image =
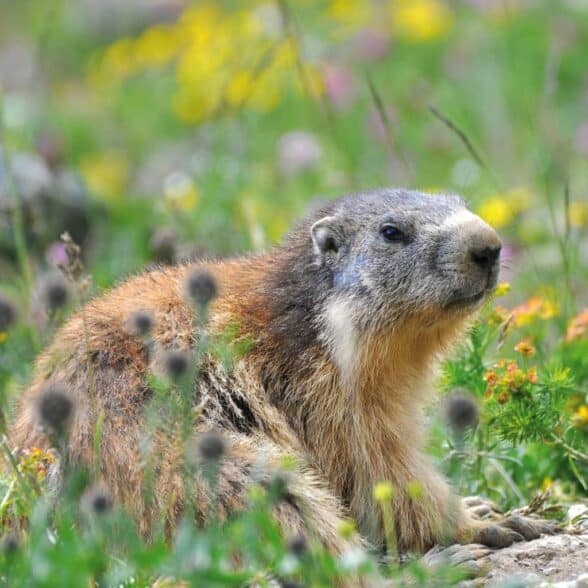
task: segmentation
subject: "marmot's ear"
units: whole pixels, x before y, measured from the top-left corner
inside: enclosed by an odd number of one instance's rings
[[[314,223],[311,228],[311,234],[313,242],[314,252],[322,258],[329,253],[337,253],[344,242],[345,237],[343,227],[339,219],[334,216],[327,216]]]

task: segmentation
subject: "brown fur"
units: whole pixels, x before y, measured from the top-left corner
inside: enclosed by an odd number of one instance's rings
[[[261,373],[274,363],[277,342],[263,330],[268,318],[260,289],[270,257],[202,265],[214,274],[221,296],[211,305],[210,330],[220,332],[231,320],[240,326],[239,336],[251,339],[256,344],[236,365],[232,377],[242,386],[251,409],[262,428],[252,436],[230,432],[230,456],[224,462],[220,485],[220,513],[223,517],[244,506],[249,477],[245,472],[263,449],[277,467],[281,455],[295,455],[303,465],[294,487],[307,511],[304,520],[320,520],[320,539],[335,551],[342,550],[337,528],[342,515],[352,514],[373,541],[382,541],[378,511],[370,496],[375,482],[389,479],[397,489],[395,515],[401,547],[423,550],[437,542],[456,522],[450,514],[448,487],[421,453],[419,400],[414,392],[425,389],[431,360],[457,326],[449,324],[435,338],[407,326],[398,340],[368,341],[363,351],[353,393],[320,347],[310,348],[299,362],[312,367],[294,375],[296,385],[303,393],[294,405],[285,400],[276,407],[269,402],[260,380]],[[21,399],[11,438],[16,447],[48,447],[48,441],[38,426],[35,400],[49,381],[66,383],[75,397],[77,408],[70,434],[70,460],[93,465],[93,426],[102,411],[105,415],[98,468],[117,500],[132,511],[146,532],[154,512],[146,507],[142,493],[142,469],[138,442],[141,437],[142,413],[148,397],[145,377],[151,366],[141,340],[128,334],[127,319],[138,308],[152,312],[155,318],[154,339],[161,348],[177,347],[186,349],[194,345],[192,309],[183,296],[184,280],[193,268],[188,266],[142,274],[90,303],[60,330],[53,345],[39,358],[34,381]],[[181,514],[181,489],[172,440],[158,448],[166,453],[157,457],[164,465],[157,482],[155,511],[165,510],[171,522]],[[287,511],[278,515],[283,526],[289,532],[301,532],[306,524]],[[414,480],[423,485],[424,497],[421,501],[406,496],[406,485]],[[199,480],[201,497],[206,495],[206,488]],[[204,518],[205,508],[197,509]]]

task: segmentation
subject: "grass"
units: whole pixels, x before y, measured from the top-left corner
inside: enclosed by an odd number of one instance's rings
[[[559,504],[585,499],[588,492],[588,281],[587,120],[585,116],[585,56],[588,43],[588,10],[572,2],[445,2],[430,0],[383,2],[377,14],[364,2],[297,2],[192,4],[159,23],[153,14],[83,14],[78,6],[55,0],[43,4],[22,0],[15,6],[0,5],[2,38],[22,51],[6,70],[2,93],[2,172],[0,176],[0,292],[19,313],[15,326],[0,325],[0,394],[3,422],[10,420],[13,401],[30,380],[35,358],[61,323],[81,302],[150,264],[202,255],[225,256],[269,248],[317,200],[385,184],[461,193],[472,208],[497,228],[505,242],[504,282],[463,345],[445,365],[438,386],[443,395],[462,388],[476,398],[481,409],[478,424],[461,439],[446,429],[437,407],[430,411],[430,451],[462,494],[486,494],[506,509],[522,506],[547,489]],[[0,481],[0,521],[4,529],[0,582],[6,585],[82,585],[148,585],[159,578],[183,579],[195,585],[240,585],[277,575],[307,585],[332,585],[333,577],[375,568],[375,561],[336,560],[315,546],[296,551],[280,535],[268,512],[279,496],[269,491],[251,495],[251,509],[224,525],[214,524],[203,532],[184,522],[171,540],[161,529],[152,542],[141,541],[127,515],[115,507],[96,512],[96,489],[90,472],[72,472],[58,501],[45,490],[52,457],[41,452],[17,457],[3,438],[2,451],[9,463]],[[68,308],[47,309],[42,288],[68,256],[60,235],[68,229],[80,245],[86,279],[76,275]],[[411,575],[423,585],[447,585],[453,579],[434,577],[416,564],[385,569],[390,576]],[[36,167],[22,159],[23,152],[34,155],[51,177],[46,187]],[[244,544],[244,565],[229,571],[226,559]],[[18,168],[41,183],[31,188]],[[18,80],[30,60],[33,74]],[[70,171],[69,184],[58,183]]]

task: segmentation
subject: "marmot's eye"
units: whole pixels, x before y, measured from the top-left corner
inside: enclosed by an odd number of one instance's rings
[[[404,239],[404,235],[401,230],[396,227],[392,225],[384,225],[381,230],[381,233],[386,240],[392,242],[400,241]]]

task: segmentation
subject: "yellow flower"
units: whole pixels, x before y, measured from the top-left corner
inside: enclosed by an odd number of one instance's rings
[[[82,159],[80,166],[81,171],[85,181],[92,192],[108,200],[112,200],[123,192],[128,179],[128,162],[125,154],[117,150],[111,150],[99,154],[88,156]]]
[[[447,6],[438,0],[390,0],[392,27],[398,35],[410,41],[420,42],[438,38],[444,35],[451,29],[453,22],[453,14]]]
[[[363,0],[331,0],[326,12],[326,16],[329,21],[336,24],[337,28],[334,33],[333,37],[343,37],[354,33],[367,24],[373,18],[373,3]]]
[[[345,519],[340,523],[339,528],[339,532],[342,537],[346,539],[350,539],[354,536],[356,532],[356,528],[354,522],[349,519]]]
[[[582,405],[573,413],[572,419],[576,427],[581,428],[588,426],[588,405]]]
[[[485,200],[478,209],[478,215],[491,225],[497,228],[502,228],[510,224],[514,218],[514,211],[506,198],[499,195],[495,195]]]
[[[169,208],[176,211],[187,212],[193,210],[197,206],[199,199],[197,190],[191,178],[187,175],[180,172],[176,172],[171,174],[164,179],[164,193],[165,201]]]
[[[407,484],[407,493],[410,498],[414,500],[417,500],[423,497],[424,492],[422,483],[417,480],[413,480]]]
[[[536,352],[535,348],[532,344],[529,339],[526,339],[521,341],[515,345],[514,350],[519,353],[525,357],[529,357],[533,356]]]
[[[6,332],[0,332],[0,344],[4,343],[8,338],[8,333]]]
[[[393,498],[394,494],[394,489],[391,483],[383,481],[376,484],[373,489],[373,495],[375,500],[380,503],[387,502]]]
[[[495,298],[496,297],[500,297],[505,295],[510,291],[511,287],[509,283],[507,282],[500,282],[496,287],[494,291]]]
[[[584,202],[575,201],[570,203],[569,208],[569,219],[572,226],[580,228],[581,227],[588,226],[588,203]]]
[[[554,302],[548,299],[536,296],[531,298],[526,302],[514,308],[512,311],[513,320],[516,326],[524,326],[530,323],[535,319],[548,320],[558,315],[558,307]]]

